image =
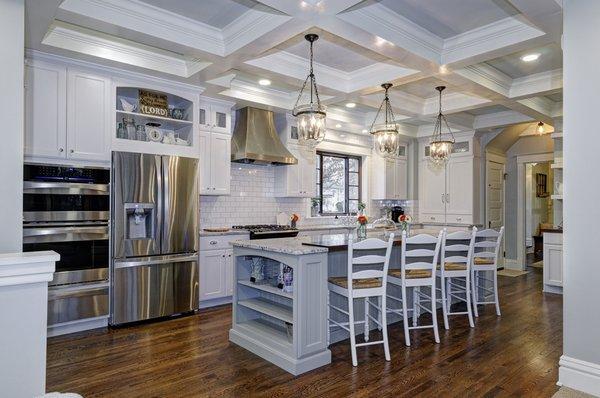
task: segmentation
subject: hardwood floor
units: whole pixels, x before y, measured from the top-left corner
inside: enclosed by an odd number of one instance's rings
[[[219,396],[246,397],[250,396],[283,397],[317,396],[338,397],[428,396],[519,397],[550,397],[556,390],[559,357],[562,352],[562,296],[541,293],[541,270],[529,267],[530,274],[515,278],[499,276],[502,316],[497,318],[491,305],[481,310],[474,329],[469,328],[466,315],[450,318],[450,330],[440,329],[441,344],[434,344],[431,331],[413,331],[411,348],[404,346],[402,324],[397,324],[389,329],[392,362],[385,362],[381,346],[358,348],[358,368],[352,368],[348,340],[332,345],[333,363],[295,378],[279,368],[228,342],[228,330],[230,326],[230,305],[206,310],[194,316],[106,331],[93,331],[51,338],[48,343],[47,391],[76,392],[86,397],[188,397]]]

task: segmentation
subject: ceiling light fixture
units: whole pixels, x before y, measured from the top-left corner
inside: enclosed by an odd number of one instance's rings
[[[259,85],[264,86],[269,86],[271,85],[271,81],[268,79],[261,79],[258,81]]]
[[[430,152],[429,156],[432,162],[436,164],[444,164],[449,159],[455,140],[445,116],[442,112],[442,91],[447,87],[443,86],[438,86],[435,88],[439,93],[439,110],[434,129],[433,134],[430,140]],[[446,127],[450,137],[444,137],[442,134],[442,122]]]
[[[545,132],[544,123],[540,121],[537,125],[537,131],[538,135],[543,135]]]
[[[356,103],[350,102],[349,102],[344,105],[348,108],[354,108],[356,107]]]
[[[363,133],[368,133],[368,130],[367,129],[363,129],[362,132]]]
[[[300,143],[307,146],[315,146],[325,138],[326,124],[326,107],[321,105],[313,69],[313,44],[319,37],[315,34],[308,34],[304,37],[310,44],[310,68],[309,73],[301,89],[297,100],[292,112],[293,116],[297,117],[297,121],[299,138]],[[310,104],[299,105],[303,92],[308,82],[310,85]]]
[[[537,60],[540,56],[540,54],[538,53],[530,53],[532,54],[527,54],[522,56],[521,59],[524,62],[532,62]]]
[[[339,129],[340,127],[341,129],[342,125],[338,123],[338,124],[335,125],[335,127]]]
[[[385,95],[371,126],[370,133],[374,136],[374,140],[377,152],[383,156],[393,156],[397,154],[398,150],[398,129],[390,102],[388,92],[392,85],[391,83],[385,83],[380,86],[385,89]],[[384,121],[378,123],[378,118],[380,115],[383,108]]]

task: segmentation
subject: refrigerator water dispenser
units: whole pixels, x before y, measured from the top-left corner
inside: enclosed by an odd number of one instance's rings
[[[154,219],[155,205],[151,203],[124,203],[125,217],[125,239],[154,239]]]

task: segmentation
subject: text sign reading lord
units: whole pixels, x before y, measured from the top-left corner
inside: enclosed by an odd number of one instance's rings
[[[168,117],[168,102],[167,95],[150,91],[144,90],[139,90],[139,96],[140,112],[145,114],[164,117]]]

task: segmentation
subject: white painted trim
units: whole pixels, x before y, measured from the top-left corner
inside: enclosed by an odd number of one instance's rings
[[[506,97],[508,97],[512,82],[512,79],[492,66],[483,63],[481,64],[465,66],[465,68],[456,70],[455,73],[476,83],[481,85]]]
[[[508,17],[503,19],[444,40],[443,50],[441,58],[441,64],[448,64],[485,53],[544,35],[545,33],[518,17]]]
[[[243,47],[251,43],[258,38],[266,34],[272,30],[286,23],[293,18],[290,16],[259,11],[254,9],[250,9],[230,23],[221,30],[222,34],[225,51],[226,56],[231,54]]]
[[[476,116],[473,128],[476,129],[486,129],[488,128],[504,126],[534,121],[534,119],[521,113],[515,111],[509,110],[511,111],[504,111],[491,114]]]
[[[525,97],[537,94],[559,90],[563,88],[563,71],[561,67],[560,69],[548,71],[530,75],[513,80],[510,90],[510,98]]]
[[[566,355],[562,355],[559,361],[559,380],[558,385],[570,388],[589,394],[596,396],[600,396],[600,365],[593,363],[570,357]]]
[[[198,59],[189,59],[181,55],[102,33],[59,21],[55,21],[50,27],[42,42],[42,44],[88,55],[126,64],[187,78],[209,66],[211,62],[203,62]]]
[[[55,262],[59,261],[60,257],[56,252],[50,251],[43,251],[39,252],[11,253],[0,254],[0,287],[13,286],[51,281],[55,270]]]
[[[525,239],[525,173],[525,164],[535,162],[552,162],[554,157],[553,152],[548,153],[517,156],[517,228],[517,264],[519,264],[521,270],[525,270],[526,266],[526,254]]]
[[[232,296],[226,296],[228,297],[217,298],[209,300],[206,300],[200,301],[199,306],[200,309],[204,309],[222,305],[231,304],[232,302]]]

